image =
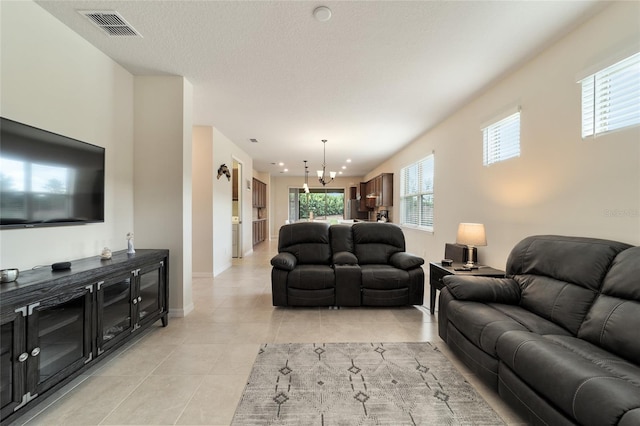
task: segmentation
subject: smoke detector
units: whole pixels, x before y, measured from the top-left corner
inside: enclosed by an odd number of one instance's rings
[[[114,11],[77,11],[82,15],[86,17],[89,21],[109,35],[111,37],[143,37],[120,15]]]
[[[331,19],[332,13],[332,12],[328,7],[324,6],[320,6],[315,9],[314,8],[313,14],[316,19],[321,22],[325,22]]]

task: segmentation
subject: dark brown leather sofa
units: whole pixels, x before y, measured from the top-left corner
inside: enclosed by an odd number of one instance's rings
[[[423,259],[406,252],[404,234],[399,226],[387,223],[358,223],[351,225],[332,225],[316,222],[303,222],[281,226],[279,231],[278,254],[271,259],[272,269],[272,293],[274,306],[386,306],[419,305],[423,303],[424,283]]]
[[[531,424],[548,425],[640,425],[640,248],[613,241],[589,238],[554,236],[534,236],[525,239],[514,247],[507,261],[507,278],[448,276],[444,278],[445,287],[440,293],[439,333],[456,355],[487,384],[493,388]]]

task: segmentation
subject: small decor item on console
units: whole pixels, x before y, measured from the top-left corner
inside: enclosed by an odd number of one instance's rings
[[[0,270],[0,282],[5,283],[12,282],[16,280],[18,278],[19,274],[19,269],[15,268],[10,268],[8,269],[4,269]]]
[[[71,262],[59,262],[51,265],[52,270],[55,271],[60,271],[67,270],[71,268]]]
[[[108,247],[104,247],[104,248],[101,253],[101,259],[104,260],[110,260],[112,257],[112,252]]]
[[[127,239],[128,243],[127,248],[127,254],[135,254],[135,251],[133,241],[133,233],[129,232],[128,234],[127,232]]]

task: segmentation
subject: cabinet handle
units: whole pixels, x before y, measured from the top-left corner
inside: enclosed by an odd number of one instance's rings
[[[142,301],[142,298],[139,296],[137,299],[138,303]]]
[[[18,358],[18,361],[22,363],[23,362],[24,362],[28,359],[29,355],[25,352],[25,353],[20,354]]]
[[[137,304],[138,301],[137,298],[134,298],[132,301],[132,302],[134,305]]]
[[[31,356],[33,356],[34,357],[39,355],[40,351],[41,351],[39,347],[34,348],[31,352]]]

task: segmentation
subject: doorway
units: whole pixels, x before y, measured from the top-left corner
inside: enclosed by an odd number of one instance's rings
[[[311,188],[307,194],[303,188],[289,188],[289,220],[292,222],[303,220],[321,220],[337,224],[339,220],[344,219],[344,189],[340,188]]]
[[[242,246],[242,197],[242,163],[233,158],[232,171],[232,250],[232,258],[242,258],[243,249]]]

